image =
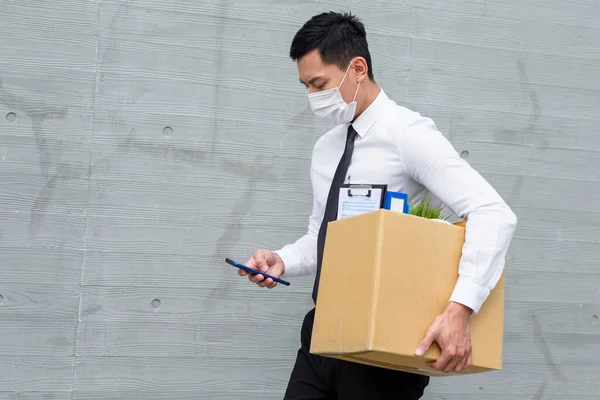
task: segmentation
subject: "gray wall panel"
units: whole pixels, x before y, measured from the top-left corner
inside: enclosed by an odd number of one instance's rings
[[[282,395],[275,388],[285,385],[289,372],[289,359],[283,359],[278,361],[270,360],[236,358],[232,359],[223,357],[168,358],[94,357],[78,358],[75,372],[77,379],[73,398],[79,400],[87,399],[100,400],[123,398],[135,400],[150,399],[154,400],[189,399],[237,399],[248,398],[281,399]]]
[[[32,355],[22,356],[24,355],[9,356],[3,354],[2,360],[5,372],[0,377],[0,398],[10,400],[39,400],[70,399],[72,394],[73,378],[73,357],[49,357],[45,355],[36,356]]]
[[[41,357],[65,359],[73,355],[75,343],[75,334],[74,325],[78,315],[79,293],[77,286],[49,286],[37,284],[8,284],[4,283],[2,295],[4,299],[2,306],[3,317],[0,321],[0,329],[3,333],[3,339],[0,343],[0,353],[8,357]]]
[[[597,398],[600,343],[600,277],[597,250],[600,243],[600,206],[594,201],[600,188],[600,101],[600,8],[595,0],[463,1],[320,1],[140,0],[0,1],[0,337],[0,352],[6,372],[0,376],[0,399],[281,399],[295,355],[302,316],[311,306],[311,278],[294,279],[293,286],[269,291],[252,286],[222,261],[226,256],[244,261],[256,247],[278,248],[305,233],[312,197],[308,171],[313,144],[328,126],[313,118],[288,50],[295,31],[306,19],[320,11],[350,9],[366,22],[377,80],[391,97],[431,118],[474,167],[505,197],[520,219],[508,260],[504,371],[467,377],[434,379],[424,399],[593,399]]]
[[[103,356],[201,358],[231,358],[252,359],[268,337],[270,351],[263,353],[260,358],[279,360],[294,354],[296,350],[289,347],[289,338],[295,336],[300,325],[305,304],[288,305],[289,297],[283,294],[273,294],[272,304],[266,304],[260,290],[242,293],[241,285],[236,285],[237,296],[223,293],[219,296],[212,294],[210,289],[182,288],[91,288],[83,292],[82,313],[86,315],[80,326],[82,332],[78,344],[78,356]],[[252,326],[252,331],[236,329],[226,331],[227,327],[240,324]],[[272,306],[281,309],[276,315],[271,312]]]

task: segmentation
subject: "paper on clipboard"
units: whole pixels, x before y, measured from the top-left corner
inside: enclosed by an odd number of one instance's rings
[[[375,186],[371,185],[345,185],[340,189],[338,205],[338,212],[337,219],[339,220],[371,212],[381,208],[383,203],[386,189],[386,185],[379,185]]]

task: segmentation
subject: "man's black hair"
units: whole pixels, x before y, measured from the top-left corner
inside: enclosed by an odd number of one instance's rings
[[[334,64],[345,71],[352,59],[358,56],[365,58],[368,68],[368,76],[373,81],[373,72],[371,58],[366,37],[366,31],[362,22],[355,16],[350,13],[340,13],[331,11],[314,16],[303,25],[293,38],[290,49],[290,57],[295,61],[313,50],[317,49],[322,59],[325,64]]]

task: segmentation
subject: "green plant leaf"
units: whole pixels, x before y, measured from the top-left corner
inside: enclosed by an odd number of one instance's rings
[[[415,205],[411,204],[410,210],[410,214],[413,215],[429,219],[447,219],[450,217],[443,217],[442,212],[445,207],[444,206],[437,208],[432,206],[430,197],[426,199],[422,199]]]

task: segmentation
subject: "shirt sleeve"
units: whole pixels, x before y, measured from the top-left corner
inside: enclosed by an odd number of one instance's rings
[[[313,204],[311,216],[309,218],[308,229],[306,234],[293,243],[285,246],[279,250],[275,251],[283,261],[285,268],[284,276],[290,277],[307,275],[316,273],[317,265],[317,241],[318,233],[323,217],[324,211],[322,206],[317,200],[315,196],[316,191],[313,186]],[[313,166],[311,166],[311,178],[314,172]],[[314,179],[311,180],[314,186]]]
[[[455,213],[459,217],[467,220],[465,240],[459,265],[459,278],[449,300],[463,304],[477,313],[500,278],[504,267],[506,254],[517,224],[517,217],[501,197],[485,179],[464,160],[460,157],[448,140],[440,133],[431,119],[419,116],[400,133],[398,143],[400,152],[406,171]]]

